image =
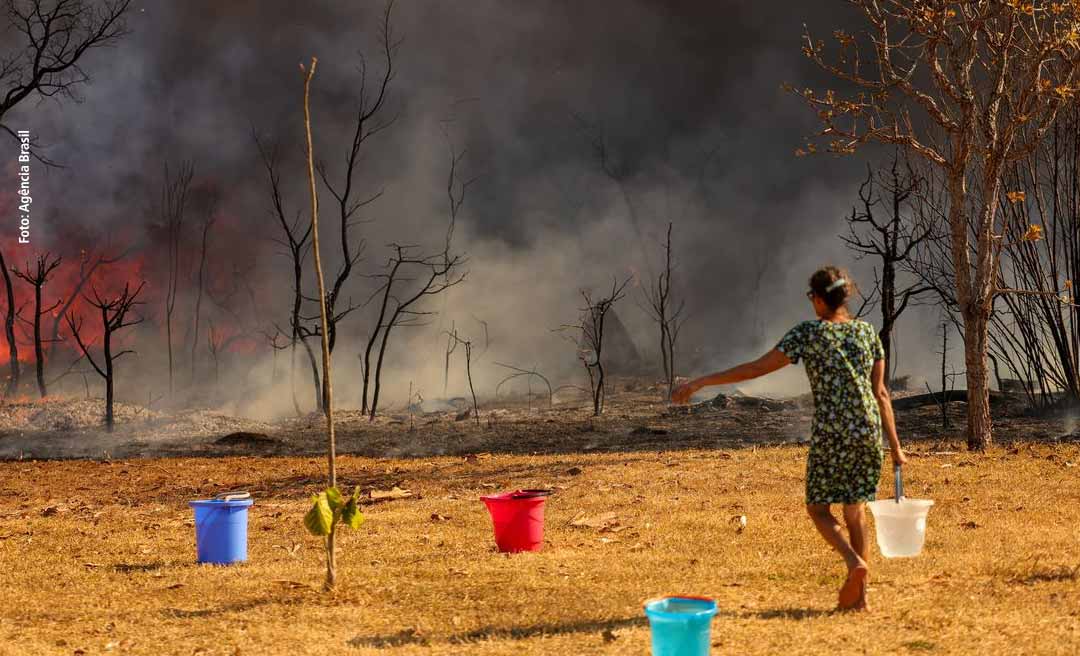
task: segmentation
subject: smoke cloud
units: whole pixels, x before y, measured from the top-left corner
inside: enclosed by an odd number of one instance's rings
[[[464,153],[461,175],[472,180],[455,235],[455,248],[469,256],[467,282],[423,308],[433,313],[424,327],[401,329],[390,347],[385,394],[401,404],[410,385],[429,398],[442,396],[444,331],[452,325],[479,345],[486,322],[490,344],[474,369],[480,393],[488,397],[504,374],[494,361],[537,368],[562,381],[578,375],[573,348],[554,330],[577,317],[581,288],[596,289],[632,275],[645,285],[660,265],[662,234],[673,221],[678,290],[690,309],[678,370],[688,374],[733,364],[772,346],[786,329],[812,312],[802,296],[810,272],[826,262],[851,266],[868,288],[871,263],[853,261],[838,239],[865,168],[865,159],[794,158],[793,151],[816,126],[802,103],[779,90],[783,81],[799,85],[817,81],[798,51],[803,22],[826,32],[852,19],[842,3],[661,2],[652,0],[521,3],[425,1],[393,6],[394,70],[386,116],[396,122],[368,142],[356,179],[360,197],[383,194],[361,212],[366,254],[347,292],[357,302],[368,299],[392,241],[436,249],[445,237],[448,217],[446,186],[451,148]],[[179,338],[192,338],[190,278],[197,268],[198,225],[217,197],[207,259],[210,298],[205,315],[234,341],[216,376],[245,391],[228,397],[229,410],[266,415],[290,413],[280,375],[289,355],[271,352],[260,333],[287,327],[291,296],[290,263],[272,239],[280,236],[251,132],[281,145],[286,206],[307,217],[298,63],[320,57],[312,98],[316,156],[339,181],[353,126],[363,61],[371,87],[385,68],[379,42],[380,2],[138,2],[128,18],[132,33],[114,48],[93,52],[85,62],[93,82],[79,90],[83,102],[24,104],[6,121],[16,129],[31,129],[64,170],[36,170],[34,252],[51,248],[77,267],[78,253],[110,241],[143,259],[138,274],[149,279],[138,360],[139,383],[129,382],[129,395],[162,388],[162,311],[166,265],[161,218],[157,212],[164,162],[193,161],[196,180],[187,224]],[[336,353],[341,401],[359,403],[358,355],[374,320],[369,307],[346,318]],[[933,315],[914,313],[901,322],[900,373],[929,369]],[[656,332],[642,308],[639,287],[615,308],[643,353],[655,352]],[[333,198],[322,188],[323,245],[330,277],[339,265]],[[747,387],[763,393],[793,393],[807,389],[802,373],[794,370]],[[214,371],[206,349],[198,345],[201,377]],[[459,361],[447,394],[465,391]],[[9,259],[22,263],[32,252],[4,246]]]

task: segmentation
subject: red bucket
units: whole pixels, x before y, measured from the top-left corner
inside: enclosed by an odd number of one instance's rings
[[[544,505],[550,490],[517,490],[512,492],[482,496],[493,521],[495,538],[499,551],[506,552],[539,551],[542,547],[544,523]]]

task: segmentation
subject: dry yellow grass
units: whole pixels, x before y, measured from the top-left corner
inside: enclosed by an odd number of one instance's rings
[[[318,541],[302,532],[307,493],[318,489],[323,461],[313,458],[0,463],[0,653],[5,654],[467,654],[647,654],[649,634],[639,602],[656,594],[683,592],[716,597],[721,610],[713,625],[714,653],[895,654],[1074,654],[1080,652],[1080,469],[1080,448],[1041,446],[994,450],[987,455],[915,453],[906,483],[908,495],[935,498],[925,553],[914,560],[872,559],[871,614],[831,614],[843,567],[815,533],[801,506],[804,447],[607,454],[382,460],[342,457],[339,480],[384,489],[399,483],[417,496],[368,505],[365,527],[341,536],[338,592],[332,597],[317,591],[323,572]],[[234,486],[253,490],[257,504],[251,509],[249,563],[229,568],[196,566],[188,500]],[[491,488],[561,486],[547,504],[547,544],[543,553],[506,556],[493,552],[489,518],[477,497]],[[597,514],[613,511],[626,529],[608,534],[569,525],[577,513]],[[747,516],[742,533],[730,518]]]

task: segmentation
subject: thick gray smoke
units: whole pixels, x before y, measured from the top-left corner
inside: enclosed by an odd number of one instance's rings
[[[862,159],[794,158],[793,151],[815,126],[805,107],[779,89],[782,82],[801,84],[814,79],[798,50],[804,21],[824,33],[850,18],[841,2],[663,2],[642,0],[519,2],[398,1],[392,19],[397,47],[388,113],[397,123],[370,141],[356,180],[363,197],[383,190],[382,198],[362,211],[367,251],[361,273],[375,273],[385,261],[389,241],[437,246],[446,234],[448,145],[466,151],[464,176],[473,177],[456,235],[456,248],[470,256],[468,282],[425,307],[436,313],[427,327],[402,330],[392,347],[386,392],[400,404],[410,383],[430,397],[442,395],[443,331],[452,324],[479,343],[485,321],[492,341],[476,369],[481,394],[489,395],[502,373],[491,363],[501,361],[542,369],[561,379],[576,375],[573,349],[552,329],[576,319],[581,287],[596,289],[632,274],[645,281],[659,269],[662,231],[673,221],[678,285],[690,311],[679,370],[688,374],[730,364],[770,347],[785,329],[811,312],[802,294],[810,272],[825,262],[847,264],[868,279],[868,266],[853,262],[837,238],[866,165]],[[93,53],[85,64],[94,81],[81,89],[83,103],[23,105],[7,122],[18,129],[28,126],[67,169],[36,175],[36,248],[58,248],[80,232],[137,243],[151,286],[145,311],[159,327],[164,253],[156,205],[164,160],[195,162],[197,198],[214,188],[221,194],[220,220],[211,236],[209,260],[218,280],[242,274],[251,284],[231,301],[254,327],[286,326],[291,295],[288,263],[271,239],[278,235],[251,130],[283,145],[286,201],[291,211],[306,211],[298,63],[320,57],[312,100],[317,156],[339,180],[365,57],[370,85],[384,69],[378,45],[381,2],[138,2],[128,19],[132,33],[118,47]],[[357,401],[356,356],[373,319],[370,308],[347,318],[338,355],[343,400]],[[921,372],[933,358],[924,345],[934,318],[909,316],[899,336],[901,371]],[[655,331],[641,308],[640,290],[634,289],[616,310],[644,352],[654,351]],[[323,190],[324,245],[331,275],[337,263],[332,198]],[[793,392],[805,386],[798,370],[755,386],[762,391]],[[290,409],[276,396],[263,396],[257,405],[236,404],[236,411],[271,413]],[[267,381],[275,364],[262,356],[240,385]],[[140,348],[141,371],[160,371],[160,345]],[[365,300],[375,283],[355,275],[350,294]],[[189,253],[197,238],[195,215],[189,219]],[[183,293],[180,316],[189,318],[191,298]],[[463,391],[461,371],[455,371],[451,393]]]

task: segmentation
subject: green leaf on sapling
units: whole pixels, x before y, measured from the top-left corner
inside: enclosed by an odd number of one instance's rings
[[[312,495],[313,505],[304,518],[304,525],[312,535],[325,536],[330,534],[334,519],[334,513],[330,506],[327,493],[323,492],[316,496]]]
[[[357,529],[362,525],[364,518],[360,510],[356,497],[354,496],[349,499],[342,511],[341,517],[341,521],[346,525],[353,529]]]
[[[345,504],[345,501],[340,491],[335,487],[331,487],[326,490],[325,495],[326,495],[331,509],[335,514],[339,512]]]

